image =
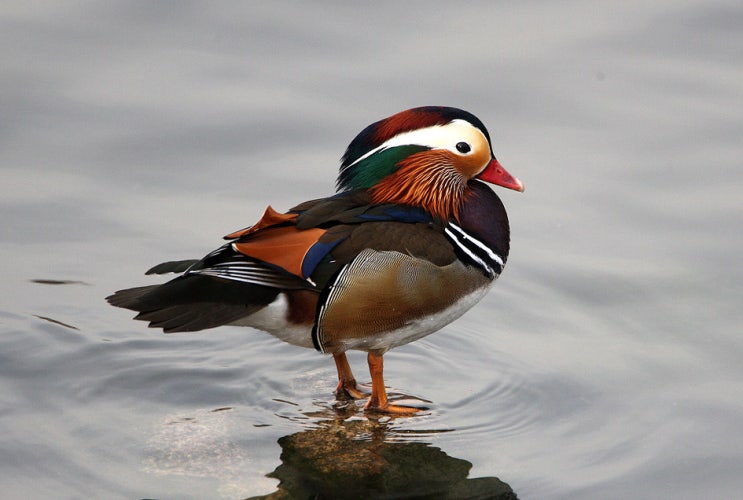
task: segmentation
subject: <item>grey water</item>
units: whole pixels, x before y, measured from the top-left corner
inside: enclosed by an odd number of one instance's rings
[[[0,10],[0,491],[6,498],[241,498],[267,495],[384,497],[570,499],[736,498],[743,487],[743,285],[743,4],[737,1],[594,2],[574,0],[565,2],[214,3],[142,2],[4,2]],[[406,108],[431,104],[457,106],[475,113],[489,128],[500,163],[527,185],[523,194],[498,190],[512,221],[512,253],[505,271],[492,291],[476,308],[440,332],[386,354],[386,381],[395,396],[427,401],[428,413],[411,418],[376,417],[333,397],[335,369],[331,359],[244,328],[223,328],[191,334],[163,335],[104,302],[113,290],[155,282],[142,272],[164,260],[198,258],[220,245],[222,235],[254,223],[268,203],[278,209],[332,193],[339,157],[352,137],[369,123]],[[350,356],[357,378],[369,382],[362,354]]]

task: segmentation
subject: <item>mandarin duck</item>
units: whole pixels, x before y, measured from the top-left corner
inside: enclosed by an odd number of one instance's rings
[[[395,414],[415,413],[419,408],[389,404],[383,378],[383,355],[389,350],[433,333],[462,315],[480,300],[502,271],[509,253],[509,222],[501,199],[482,181],[523,192],[523,184],[500,165],[492,151],[489,134],[482,122],[471,113],[455,108],[430,106],[410,109],[373,123],[355,137],[342,156],[336,195],[302,203],[282,214],[269,207],[255,225],[224,236],[229,241],[200,260],[173,261],[154,266],[147,274],[181,273],[167,283],[121,290],[106,298],[110,304],[139,312],[136,318],[166,332],[198,331],[225,325],[249,326],[269,333],[286,342],[333,355],[338,375],[336,397],[369,398],[364,409]],[[371,395],[365,394],[357,385],[346,356],[346,350],[366,351],[371,378]]]

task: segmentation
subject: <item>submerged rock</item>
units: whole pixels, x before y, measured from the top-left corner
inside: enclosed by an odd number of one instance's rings
[[[472,464],[462,459],[451,457],[440,449],[421,442],[387,441],[387,426],[375,420],[358,420],[333,420],[320,422],[318,427],[280,438],[282,464],[267,476],[280,480],[277,492],[253,499],[316,498],[375,498],[498,499],[509,500],[518,498],[510,486],[494,477],[467,478]]]

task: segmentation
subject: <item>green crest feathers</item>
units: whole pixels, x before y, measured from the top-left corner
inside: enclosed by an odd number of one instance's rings
[[[339,191],[345,191],[357,189],[368,189],[375,185],[383,178],[397,171],[399,162],[415,153],[428,150],[427,146],[413,145],[405,145],[382,149],[361,160],[342,168],[337,181],[337,187]]]

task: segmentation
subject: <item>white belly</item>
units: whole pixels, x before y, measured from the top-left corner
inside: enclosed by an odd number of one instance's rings
[[[281,292],[273,302],[259,311],[251,315],[234,322],[230,325],[252,327],[269,333],[283,341],[293,345],[309,348],[314,348],[311,337],[311,331],[312,325],[307,325],[292,323],[288,321],[288,302],[285,294]]]

